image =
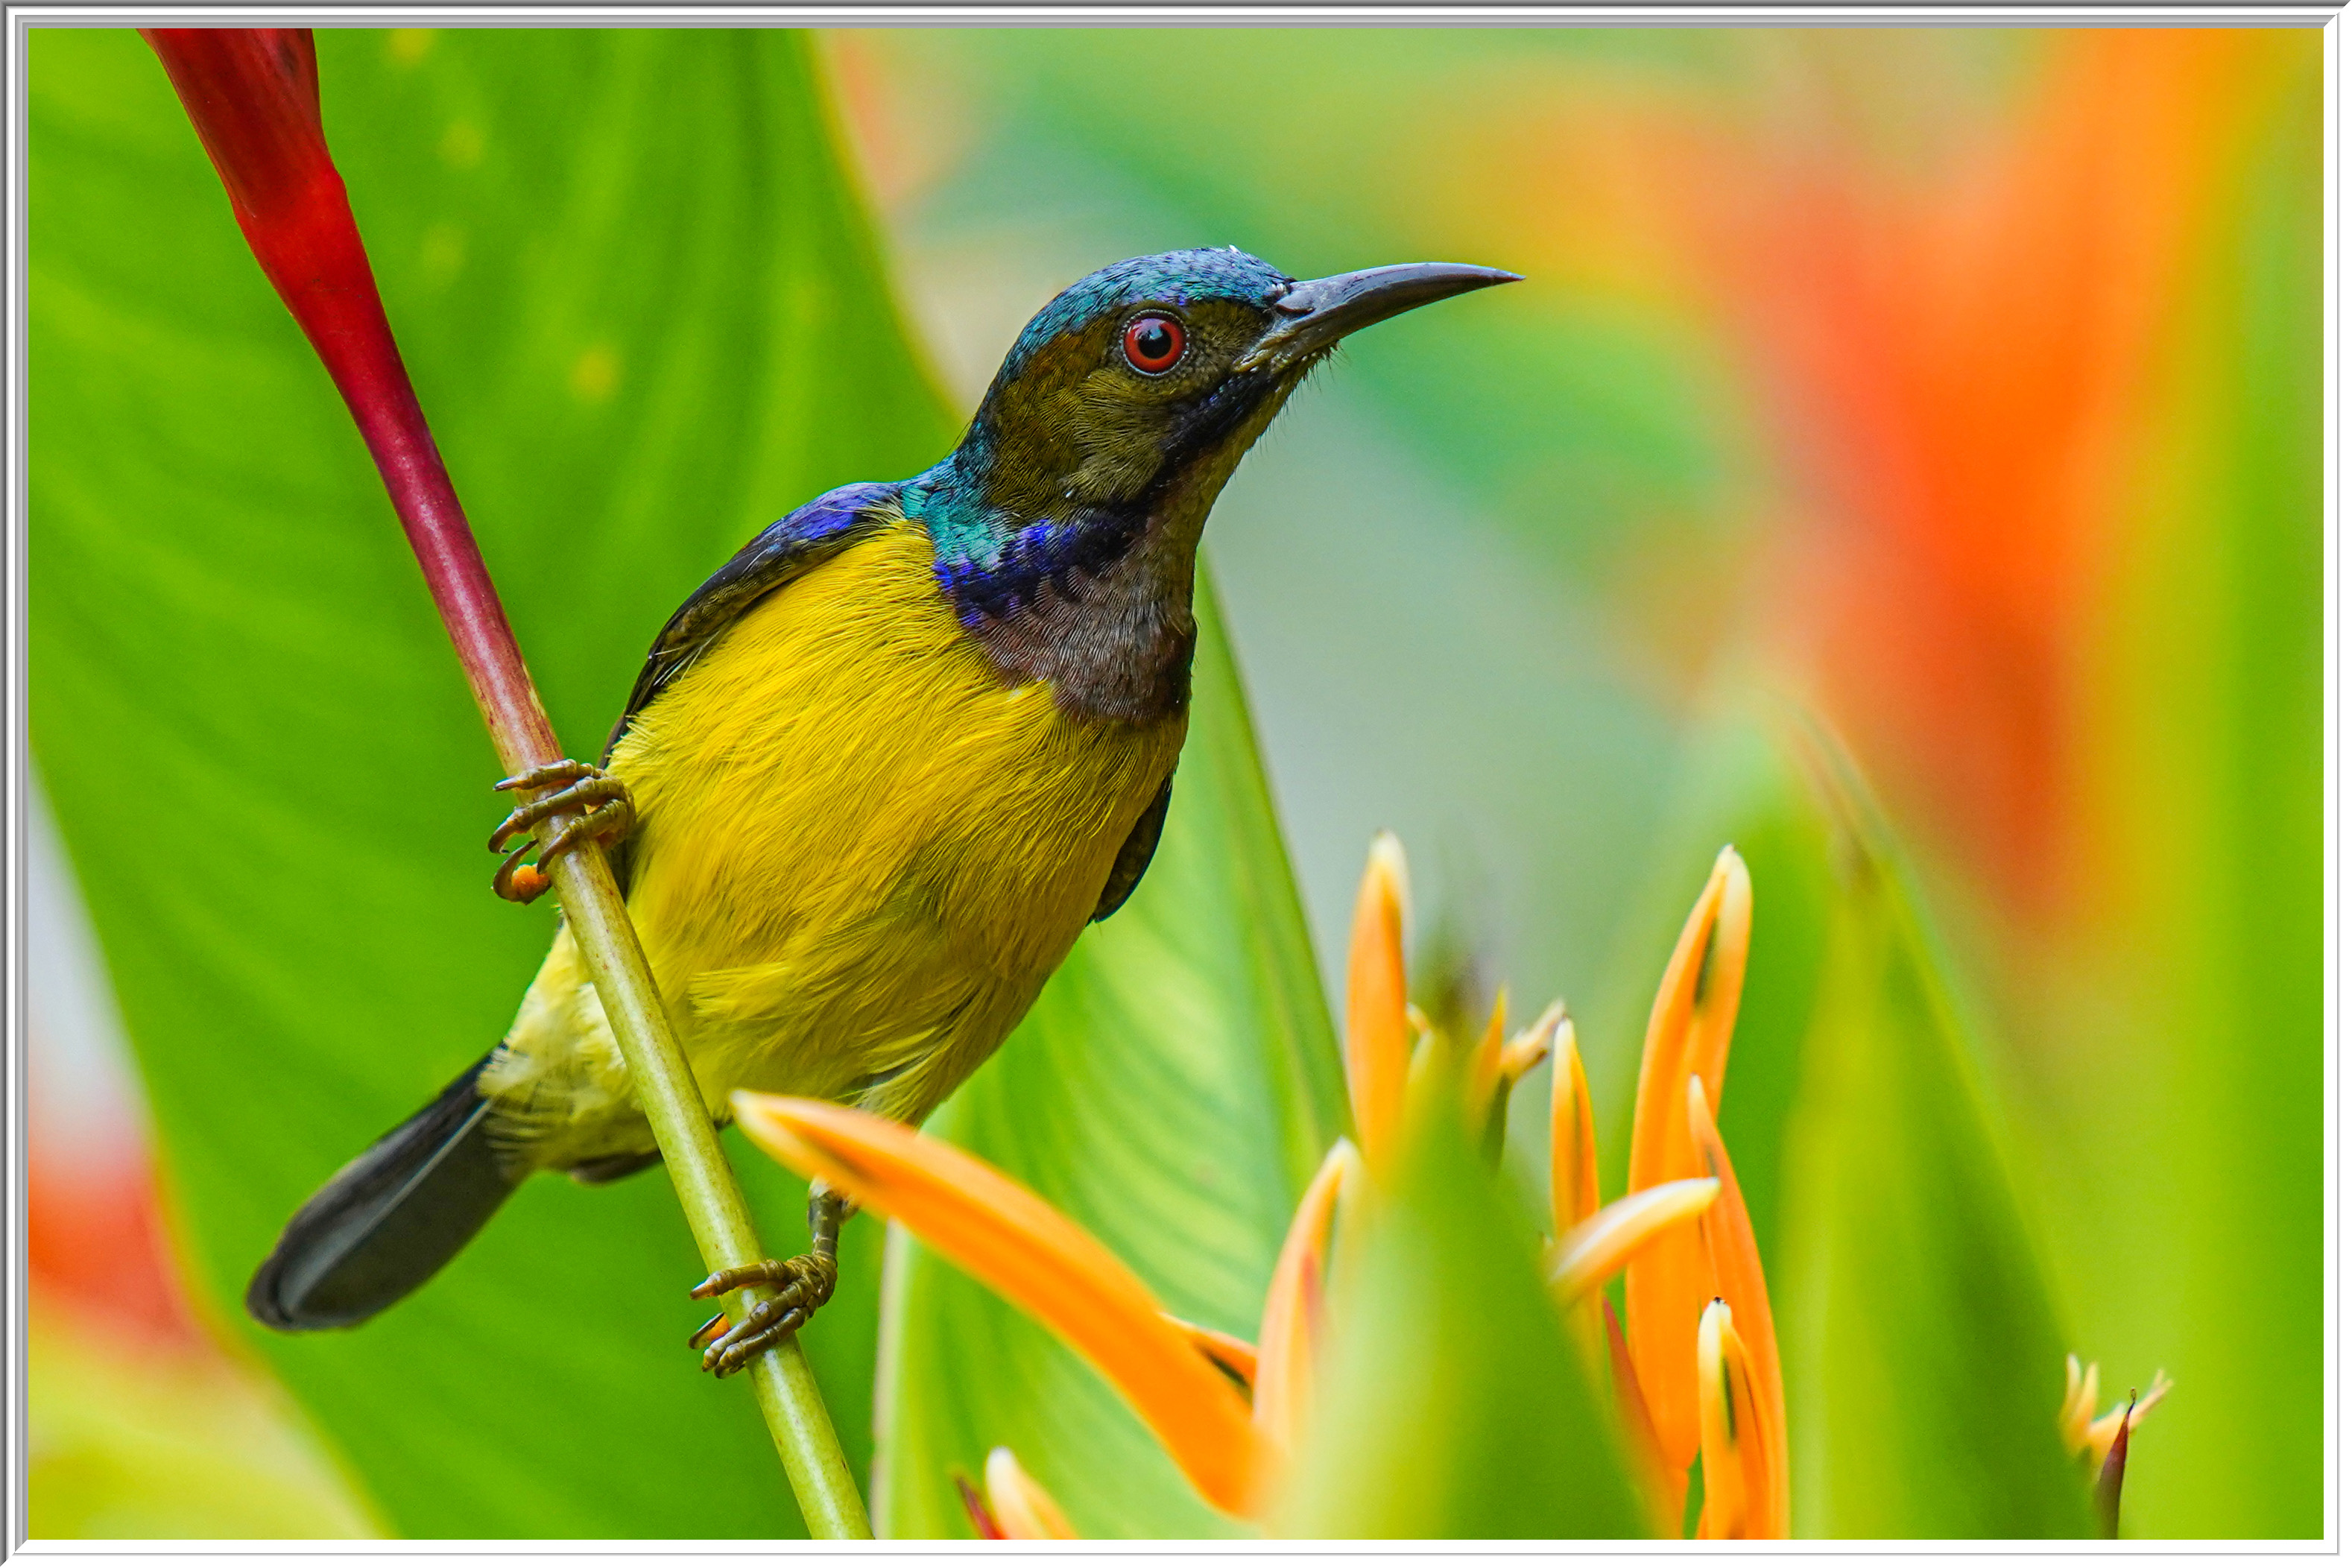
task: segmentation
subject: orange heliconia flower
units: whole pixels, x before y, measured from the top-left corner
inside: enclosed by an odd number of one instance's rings
[[[1599,1194],[1590,1093],[1572,1034],[1565,1030],[1550,1100],[1556,1289],[1574,1252],[1590,1252],[1606,1235],[1608,1218],[1644,1205],[1694,1216],[1696,1226],[1666,1225],[1596,1263],[1595,1274],[1623,1268],[1625,1323],[1603,1302],[1597,1326],[1590,1304],[1577,1308],[1588,1341],[1605,1327],[1608,1363],[1630,1457],[1662,1534],[1678,1534],[1691,1461],[1697,1457],[1709,1499],[1701,1531],[1717,1537],[1785,1538],[1790,1531],[1785,1392],[1761,1259],[1736,1174],[1715,1123],[1744,975],[1752,919],[1752,891],[1744,861],[1725,847],[1685,925],[1654,1000],[1639,1070],[1628,1196],[1594,1214]]]
[[[1696,1444],[1702,1417],[1715,1421],[1713,1448],[1744,1467],[1718,1488],[1726,1500],[1715,1510],[1724,1533],[1785,1533],[1785,1445],[1769,1311],[1744,1206],[1711,1121],[1683,1118],[1678,1145],[1689,1173],[1642,1184],[1606,1206],[1599,1203],[1590,1098],[1572,1029],[1555,1003],[1527,1029],[1508,1036],[1504,1001],[1472,1051],[1457,1061],[1406,1001],[1402,942],[1407,881],[1402,847],[1386,834],[1373,845],[1350,952],[1346,1068],[1364,1153],[1348,1138],[1336,1142],[1301,1198],[1272,1273],[1255,1344],[1170,1317],[1124,1263],[1036,1194],[973,1155],[899,1124],[827,1102],[739,1091],[733,1100],[739,1125],[774,1158],[897,1222],[1059,1336],[1117,1387],[1207,1502],[1235,1518],[1271,1514],[1318,1396],[1332,1259],[1369,1213],[1364,1187],[1394,1154],[1412,1095],[1437,1086],[1460,1096],[1474,1125],[1486,1126],[1526,1071],[1556,1052],[1554,1184],[1558,1237],[1545,1257],[1552,1291],[1601,1352],[1603,1318],[1620,1408],[1663,1533],[1673,1533],[1681,1497],[1667,1507],[1666,1452],[1653,1429],[1661,1398],[1679,1397]],[[1673,1239],[1687,1243],[1696,1287],[1726,1297],[1747,1338],[1692,1322],[1680,1383],[1662,1395],[1645,1391],[1599,1292],[1618,1271],[1640,1267]],[[1745,875],[1728,851],[1704,899],[1705,940],[1686,935],[1667,990],[1683,1000],[1651,1038],[1675,1041],[1677,1064],[1700,1063],[1717,1083],[1746,943]],[[1045,1540],[1067,1532],[1066,1520],[1005,1449],[989,1458],[986,1501],[965,1485],[966,1503],[982,1534]],[[1732,1390],[1727,1415],[1701,1405],[1702,1376]],[[1717,979],[1703,985],[1696,971],[1711,963]]]
[[[1717,1103],[1744,975],[1752,900],[1745,863],[1729,848],[1723,851],[1683,930],[1654,1002],[1638,1076],[1628,1192],[1706,1173],[1692,1138],[1685,1087],[1693,1077],[1700,1079],[1710,1112]],[[1686,1468],[1698,1448],[1696,1376],[1692,1350],[1701,1314],[1717,1293],[1703,1243],[1695,1233],[1665,1237],[1628,1268],[1625,1282],[1626,1333],[1636,1373],[1667,1459],[1677,1472]]]

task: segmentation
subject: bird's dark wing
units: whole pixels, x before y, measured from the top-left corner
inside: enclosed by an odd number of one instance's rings
[[[763,530],[688,597],[657,636],[606,745],[604,761],[607,762],[633,719],[759,601],[879,525],[877,509],[895,499],[900,487],[895,483],[858,483],[828,491]]]
[[[858,483],[830,490],[764,529],[697,590],[671,617],[655,641],[605,747],[603,761],[606,763],[635,717],[762,599],[884,523],[881,509],[895,500],[901,486],[896,483]],[[629,888],[635,834],[609,847],[611,868],[624,895]]]
[[[1120,848],[1091,920],[1099,922],[1117,911],[1128,900],[1140,881],[1151,861],[1160,838],[1171,796],[1173,771],[1144,810]]]

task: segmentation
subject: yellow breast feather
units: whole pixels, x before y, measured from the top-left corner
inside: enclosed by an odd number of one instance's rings
[[[763,601],[636,718],[610,761],[637,804],[629,907],[683,1045],[716,1114],[739,1086],[854,1100],[888,1115],[919,1120],[1003,1040],[1087,921],[1126,836],[1173,767],[1184,731],[1181,716],[1142,726],[1070,718],[1046,681],[1008,682],[959,624],[935,583],[928,535],[904,521],[824,563]],[[531,1164],[556,1168],[651,1145],[594,995],[567,937],[560,937],[483,1083]]]

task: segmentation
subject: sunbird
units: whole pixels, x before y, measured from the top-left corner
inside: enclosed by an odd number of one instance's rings
[[[656,637],[598,766],[559,763],[499,785],[545,794],[502,822],[493,849],[564,809],[584,814],[538,850],[541,864],[592,837],[605,843],[659,990],[714,1121],[739,1088],[827,1099],[918,1124],[1005,1040],[1087,923],[1117,912],[1146,873],[1161,834],[1188,721],[1196,551],[1211,508],[1237,465],[1310,371],[1349,334],[1422,304],[1518,279],[1482,266],[1406,263],[1302,281],[1230,247],[1176,251],[1122,261],[1083,278],[1051,300],[1019,334],[955,450],[914,479],[836,488],[763,530],[688,599]],[[353,1159],[295,1215],[248,1288],[247,1310],[265,1325],[295,1331],[359,1324],[426,1282],[534,1171],[601,1184],[657,1163],[659,1152],[573,939],[561,928],[505,1038],[425,1106]],[[696,1336],[707,1369],[725,1375],[800,1325],[832,1294],[843,1202],[819,1186],[810,1203],[811,1251],[710,1276],[691,1293],[713,1296],[758,1279],[782,1288],[741,1323]],[[523,845],[495,880],[511,897]]]

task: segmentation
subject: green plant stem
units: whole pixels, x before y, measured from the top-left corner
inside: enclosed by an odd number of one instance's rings
[[[308,29],[192,28],[146,31],[229,195],[232,209],[257,258],[341,391],[380,470],[504,767],[512,775],[563,756],[402,363],[344,190],[323,138],[314,45]],[[766,1257],[671,1026],[602,847],[585,844],[548,868],[706,1264],[711,1270],[753,1264]],[[757,1397],[813,1537],[870,1539],[867,1517],[803,1352],[789,1338],[751,1365]],[[743,1313],[770,1292],[763,1286],[737,1292],[735,1310]],[[560,814],[540,829],[549,843],[577,814]]]
[[[765,1258],[738,1184],[719,1143],[709,1113],[676,1041],[604,855],[598,849],[561,857],[551,868],[555,887],[676,1187],[705,1263],[713,1271]],[[756,1359],[749,1368],[757,1398],[813,1538],[871,1539],[870,1522],[804,1352],[794,1335]],[[773,1292],[755,1286],[737,1292],[733,1308],[740,1317]]]

